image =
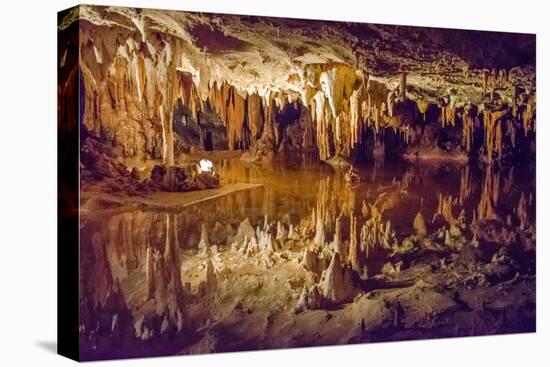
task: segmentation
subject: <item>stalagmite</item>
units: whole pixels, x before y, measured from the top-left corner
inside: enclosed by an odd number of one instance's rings
[[[279,220],[277,223],[276,241],[277,240],[282,242],[286,241],[288,235],[284,226]]]
[[[305,269],[320,275],[324,271],[328,264],[324,257],[319,257],[319,254],[306,248],[304,251],[300,265]]]
[[[210,246],[210,242],[209,242],[207,225],[206,223],[202,223],[201,228],[200,240],[198,245],[199,251],[200,254],[207,257]]]
[[[353,275],[350,269],[343,265],[339,253],[334,253],[328,268],[323,273],[319,285],[320,292],[324,299],[328,301],[330,304],[337,305],[352,301],[357,293],[357,291],[354,285]]]
[[[215,272],[214,267],[210,259],[207,261],[206,270],[206,286],[208,294],[209,298],[210,297],[215,293],[217,286],[217,280]]]
[[[249,218],[245,218],[239,225],[236,235],[233,237],[232,242],[236,243],[240,245],[244,244],[245,240],[245,239],[249,241],[253,239],[256,240],[256,232],[252,226]]]
[[[415,217],[413,225],[414,230],[415,230],[417,235],[420,236],[426,236],[427,232],[426,225],[424,217],[421,212],[418,212]]]
[[[154,271],[153,266],[154,268],[153,256],[151,247],[147,247],[146,258],[146,271],[147,293],[147,299],[151,299],[154,295],[155,290],[154,281],[153,276],[154,278]]]
[[[295,313],[299,313],[308,310],[320,309],[323,305],[323,298],[319,290],[319,285],[315,284],[308,290],[306,286],[303,287],[302,292],[298,301],[296,305],[293,310]]]

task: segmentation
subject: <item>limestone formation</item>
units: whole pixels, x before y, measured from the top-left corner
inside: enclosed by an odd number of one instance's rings
[[[198,246],[199,250],[199,253],[203,256],[207,256],[209,252],[210,244],[210,242],[208,236],[208,232],[207,225],[208,224],[204,223],[201,225],[200,240]]]
[[[427,233],[426,225],[424,217],[421,212],[418,212],[414,219],[413,227],[416,232],[417,236],[425,236]]]
[[[357,290],[354,284],[353,273],[351,269],[342,264],[340,254],[336,253],[335,252],[328,267],[323,273],[319,285],[320,292],[325,301],[332,305],[337,305],[352,301],[357,293]]]
[[[223,16],[224,21],[216,21],[208,16],[167,11],[161,16],[152,10],[105,11],[95,6],[82,6],[80,12],[68,15],[59,25],[60,32],[68,32],[74,22],[81,21],[80,60],[71,58],[61,65],[62,77],[68,81],[80,77],[83,89],[82,124],[85,139],[98,139],[104,144],[114,147],[123,158],[158,159],[167,167],[177,166],[175,151],[182,151],[189,134],[197,136],[202,149],[210,150],[223,134],[226,148],[251,150],[257,159],[272,159],[287,148],[291,133],[299,124],[300,138],[291,144],[296,150],[309,151],[313,146],[321,160],[337,157],[366,159],[379,144],[386,153],[399,154],[411,150],[422,156],[436,155],[453,159],[462,152],[467,158],[484,160],[489,163],[506,158],[503,154],[507,149],[522,155],[534,154],[532,149],[525,149],[533,140],[536,127],[536,97],[534,63],[520,64],[513,56],[507,60],[508,68],[494,67],[496,52],[486,55],[484,65],[474,64],[462,50],[494,47],[489,38],[475,37],[477,44],[469,38],[452,38],[461,44],[451,50],[434,43],[429,32],[419,29],[412,32],[404,31],[397,36],[385,26],[369,29],[369,38],[354,41],[354,27],[326,25],[296,31],[282,19],[277,20],[279,32],[290,40],[288,45],[281,44],[271,31],[271,21],[262,18],[253,24],[238,16]],[[430,141],[431,132],[461,125],[455,138],[445,140],[448,134],[439,134],[438,142]],[[168,168],[163,186],[173,189],[176,184],[172,168]],[[386,46],[384,61],[371,56],[373,49],[379,49],[381,41]],[[521,45],[522,35],[506,35],[510,45]],[[290,121],[282,121],[290,104],[296,112]],[[211,29],[194,35],[196,21]],[[60,84],[60,94],[64,99],[77,92],[63,88]],[[181,128],[172,123],[177,115],[186,123]],[[452,37],[453,31],[439,30],[441,38]],[[301,50],[295,61],[290,50]],[[481,147],[475,137],[484,137]],[[323,42],[312,41],[319,34]],[[361,65],[357,60],[357,54],[361,55]],[[331,45],[340,45],[337,52]]]
[[[534,166],[537,127],[535,39],[532,35],[169,11],[84,5],[60,16],[60,39],[58,83],[60,140],[79,140],[81,296],[79,332],[83,356],[139,356],[150,350],[158,355],[230,351],[434,337],[535,330],[536,240],[536,200]],[[76,213],[74,205],[63,209]]]

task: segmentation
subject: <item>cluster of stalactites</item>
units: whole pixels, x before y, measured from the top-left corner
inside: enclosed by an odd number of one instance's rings
[[[244,130],[243,128],[245,120],[246,106],[246,95],[244,96],[234,87],[224,82],[218,89],[216,82],[214,87],[210,89],[209,98],[210,105],[216,112],[224,123],[227,129],[228,141],[229,147],[232,149],[243,142]]]
[[[463,121],[462,144],[467,152],[470,152],[472,148],[474,135],[475,117],[476,119],[474,107],[470,104],[467,104],[464,108],[463,115],[462,113]]]
[[[334,145],[335,155],[349,156],[352,149],[361,142],[361,137],[365,128],[373,128],[377,133],[382,125],[390,125],[393,120],[389,118],[393,97],[384,83],[368,78],[361,72],[350,67],[338,64],[331,69],[320,73],[320,87],[307,103],[317,130],[317,142],[320,158],[324,160],[333,155],[330,142]]]
[[[500,159],[502,154],[503,138],[503,122],[502,120],[508,111],[505,109],[493,111],[487,109],[483,111],[484,128],[485,134],[485,147],[487,155],[487,159],[490,163],[493,159],[493,153],[496,153]]]
[[[111,55],[106,53],[98,40],[82,43],[80,68],[85,92],[84,97],[83,123],[91,133],[98,136],[103,131],[113,141],[122,147],[124,156],[134,156],[145,151],[151,153],[162,139],[162,158],[168,165],[173,163],[173,135],[171,125],[174,101],[179,98],[197,120],[207,100],[212,109],[218,114],[226,127],[230,149],[246,148],[264,133],[278,141],[277,130],[273,128],[276,108],[283,109],[286,103],[301,101],[309,112],[312,125],[304,129],[313,133],[321,160],[325,160],[334,155],[349,157],[353,148],[360,143],[365,129],[370,128],[377,134],[381,127],[390,127],[403,133],[405,142],[409,137],[408,127],[393,113],[396,102],[406,100],[406,73],[402,73],[398,90],[389,90],[386,84],[366,76],[363,72],[343,63],[332,63],[309,65],[304,70],[302,93],[287,91],[263,90],[261,95],[256,91],[242,91],[226,81],[205,81],[208,73],[202,73],[199,79],[194,67],[182,65],[187,49],[183,43],[174,39],[137,43],[133,38],[129,38]],[[482,115],[485,132],[485,150],[489,161],[502,154],[503,112],[485,110]],[[512,107],[512,116],[523,123],[524,134],[535,130],[536,102],[534,92],[517,94]],[[466,151],[472,150],[474,123],[478,114],[465,109],[463,115],[463,130],[462,143]],[[442,127],[455,126],[458,108],[451,95],[440,103]],[[509,83],[508,72],[500,70],[486,71],[482,74],[485,91]],[[424,119],[430,103],[419,99],[417,106]],[[160,127],[153,129],[143,128],[149,124]]]

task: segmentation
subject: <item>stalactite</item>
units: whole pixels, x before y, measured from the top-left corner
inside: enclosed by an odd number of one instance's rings
[[[319,92],[313,97],[314,105],[313,109],[315,112],[315,116],[317,136],[317,144],[319,152],[320,159],[325,160],[330,157],[330,148],[328,130],[329,123],[328,123],[327,119],[330,118],[330,111],[327,111],[327,105],[326,98],[324,94]]]
[[[164,154],[163,161],[168,166],[174,166],[174,147],[173,118],[173,114],[175,102],[175,97],[179,88],[179,83],[177,83],[177,72],[178,62],[180,55],[180,48],[176,42],[170,47],[166,47],[165,52],[165,56],[168,60],[165,90],[161,91],[161,97],[159,108],[159,114],[163,130]]]
[[[328,101],[333,118],[336,118],[344,108],[344,104],[351,96],[359,80],[359,78],[354,68],[352,68],[345,64],[335,64],[328,70],[322,72],[319,77],[321,88]]]
[[[417,100],[417,107],[420,113],[422,114],[424,123],[426,120],[426,113],[430,104],[428,101],[424,100]]]
[[[353,148],[356,144],[360,143],[363,127],[363,103],[366,102],[364,90],[362,87],[354,90],[350,98],[349,105],[350,103],[350,124],[351,140],[351,144],[350,148]]]
[[[235,87],[231,87],[230,90],[227,109],[227,124],[226,122],[228,136],[228,140],[230,149],[234,149],[235,145],[241,143],[243,138],[243,127],[246,109],[245,100],[237,91]]]
[[[401,100],[405,100],[406,98],[406,89],[407,81],[406,83],[407,72],[401,72],[400,77],[399,93],[399,97]]]
[[[388,93],[389,93],[386,84],[370,79],[368,80],[367,87],[367,115],[363,116],[368,122],[370,127],[371,122],[374,126],[375,132],[378,133],[380,126],[383,112],[386,108],[386,104]]]
[[[485,109],[483,112],[484,119],[485,141],[485,145],[487,157],[488,162],[492,162],[493,158],[493,153],[497,153],[500,159],[502,152],[502,127],[501,120],[506,114],[508,110],[492,111]]]
[[[473,107],[469,103],[464,107],[463,118],[463,125],[462,140],[462,144],[467,152],[470,152],[472,148],[474,133],[475,116]]]
[[[441,115],[442,127],[444,127],[447,125],[455,126],[456,116],[456,110],[455,106],[450,103],[446,104],[441,107]]]
[[[262,112],[261,97],[256,93],[248,95],[247,102],[247,112],[248,124],[251,134],[253,138],[258,138],[263,124],[261,110]]]

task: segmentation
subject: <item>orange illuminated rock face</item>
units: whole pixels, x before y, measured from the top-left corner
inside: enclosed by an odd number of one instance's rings
[[[503,146],[509,156],[530,154],[524,147],[534,140],[536,125],[536,96],[534,61],[534,37],[526,35],[444,30],[362,24],[347,24],[260,18],[253,22],[247,17],[112,7],[81,6],[60,23],[61,33],[78,20],[80,58],[61,66],[69,78],[81,77],[82,125],[89,137],[100,138],[114,146],[117,156],[144,159],[158,159],[173,165],[174,152],[209,149],[212,133],[228,149],[253,150],[261,136],[263,145],[270,139],[269,149],[256,149],[257,154],[265,156],[287,149],[297,117],[283,124],[280,115],[287,104],[298,104],[311,118],[301,120],[301,131],[308,131],[314,136],[315,150],[322,161],[337,155],[344,158],[369,158],[374,146],[379,145],[389,154],[414,149],[420,154],[432,146],[443,159],[449,151],[489,162],[502,158]],[[186,144],[172,127],[178,106],[188,112],[186,123],[195,122],[196,141]],[[289,147],[296,150],[311,149],[304,141]],[[61,96],[72,93],[60,85]],[[438,135],[435,142],[428,134]],[[483,142],[474,136],[485,136]],[[519,49],[508,47],[513,42]],[[220,129],[209,126],[217,123]]]

